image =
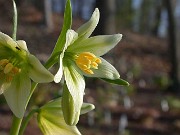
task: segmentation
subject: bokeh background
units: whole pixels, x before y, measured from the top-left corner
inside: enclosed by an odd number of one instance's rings
[[[95,104],[96,109],[89,113],[81,116],[78,126],[83,135],[180,135],[180,87],[179,89],[180,78],[180,0],[71,0],[73,11],[73,24],[72,28],[75,30],[89,19],[95,7],[99,8],[101,15],[100,21],[93,35],[97,35],[119,33],[123,34],[123,38],[117,46],[104,57],[115,66],[121,75],[121,77],[129,82],[131,86],[125,87],[108,84],[101,80],[86,78],[87,86],[85,92],[86,93],[84,101]],[[18,28],[17,39],[21,39],[25,40],[31,53],[35,55],[44,63],[51,53],[61,30],[63,22],[63,16],[65,0],[16,0],[18,8]],[[52,83],[47,85],[39,85],[32,98],[29,105],[29,109],[37,106],[41,106],[50,100],[61,96],[62,90],[61,84],[56,84]],[[13,14],[12,0],[0,0],[0,31],[12,35]],[[10,129],[12,115],[2,94],[0,97],[0,135],[7,135]],[[36,115],[30,122],[24,135],[42,135],[41,131],[37,128]],[[50,70],[54,73],[58,70],[58,64]]]

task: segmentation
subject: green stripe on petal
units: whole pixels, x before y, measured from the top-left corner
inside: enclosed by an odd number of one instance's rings
[[[92,15],[92,16],[88,22],[84,24],[79,28],[78,28],[77,32],[79,36],[78,39],[78,41],[84,39],[88,38],[92,33],[96,27],[99,21],[100,13],[99,14],[99,10],[100,9],[96,8]]]
[[[65,123],[62,113],[61,108],[56,108],[50,107],[52,108],[44,109],[46,108],[41,109],[40,113],[38,115],[38,124],[40,128],[44,135],[81,135],[76,126],[70,126]]]
[[[80,102],[78,101],[74,101],[74,100],[69,91],[66,84],[65,83],[63,87],[62,102],[62,108],[64,119],[67,124],[72,126],[73,124],[73,126],[76,125],[79,120],[80,111],[79,106],[78,108]]]
[[[6,99],[7,103],[12,111],[15,115],[16,117],[21,118],[24,116],[25,109],[27,105],[28,98],[30,93],[31,86],[31,82],[30,79],[27,74],[23,73],[16,75],[13,79],[13,81],[12,81],[10,86],[6,89],[4,91],[4,95]]]
[[[53,81],[54,77],[40,62],[36,57],[30,54],[28,56],[29,65],[30,63],[28,70],[28,74],[31,79],[35,82],[40,83],[44,83]]]
[[[86,52],[90,52],[96,55],[97,56],[101,56],[105,54],[110,50],[116,46],[118,42],[122,39],[122,34],[116,34],[114,35],[110,35],[96,36],[89,38],[80,42],[77,42],[69,47],[67,50],[67,51],[79,53]]]
[[[73,62],[69,61],[66,60],[63,64],[64,64],[64,73],[67,87],[73,99],[74,103],[74,105],[73,105],[75,108],[74,112],[79,112],[81,108],[83,101],[83,96],[85,87],[85,83],[84,78],[76,69],[76,67]],[[76,123],[72,122],[74,126],[78,121],[74,122]],[[73,119],[72,121],[74,121]]]
[[[105,78],[113,80],[120,78],[120,76],[117,70],[108,62],[104,59],[102,58],[100,58],[102,63],[98,64],[98,69],[90,69],[95,73],[91,75],[89,74],[85,74],[84,72],[84,75],[90,77]]]

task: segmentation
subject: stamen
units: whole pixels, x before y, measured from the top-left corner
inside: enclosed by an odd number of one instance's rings
[[[101,62],[101,59],[98,58],[93,54],[89,52],[84,52],[76,56],[76,60],[75,61],[78,67],[84,72],[88,74],[94,74],[94,72],[90,69],[98,69],[98,64],[102,63]]]
[[[6,66],[9,62],[10,61],[6,59],[2,59],[1,61],[0,59],[0,66],[2,67]]]
[[[9,75],[7,75],[6,78],[6,82],[11,82],[13,80],[13,76]]]
[[[9,63],[5,66],[4,71],[5,75],[6,74],[10,72],[13,68],[13,67],[12,63]]]
[[[15,67],[13,67],[12,71],[11,71],[14,75],[20,72],[21,70],[19,68]]]
[[[17,68],[19,67],[13,66],[15,65],[11,63],[10,60],[6,59],[2,59],[1,61],[0,59],[0,77],[2,77],[4,81],[9,82],[11,82],[12,81],[14,76],[22,71],[20,70],[22,69]]]

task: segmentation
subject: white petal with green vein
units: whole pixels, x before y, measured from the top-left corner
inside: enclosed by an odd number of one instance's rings
[[[83,102],[83,97],[85,86],[85,82],[84,78],[76,69],[76,67],[72,61],[66,61],[64,64],[64,73],[67,86],[68,89],[73,99],[74,103],[74,110],[75,108],[74,112],[79,112]]]
[[[29,63],[28,74],[31,79],[35,82],[42,83],[50,82],[53,81],[54,77],[40,62],[36,57],[30,54],[29,55],[28,59]]]
[[[122,34],[117,34],[113,35],[110,35],[96,36],[89,38],[80,42],[76,42],[67,49],[67,51],[80,53],[83,52],[90,52],[96,55],[97,56],[101,56],[103,55],[116,46],[119,41],[121,40],[122,36]]]
[[[29,78],[26,73],[22,73],[14,77],[13,81],[11,83],[10,87],[8,87],[8,88],[4,90],[4,95],[8,104],[12,111],[15,115],[16,117],[21,118],[24,116],[24,112],[25,112],[26,105],[30,92],[31,86],[31,82]]]
[[[120,76],[117,70],[108,62],[104,59],[102,58],[100,58],[102,62],[102,64],[101,62],[98,66],[98,69],[92,69],[94,73],[95,74],[90,75],[88,74],[84,74],[85,76],[92,77],[105,78],[113,80],[116,79],[120,78]]]
[[[100,15],[99,10],[100,9],[96,8],[92,15],[92,16],[88,22],[84,24],[80,27],[78,28],[77,32],[79,36],[78,39],[79,40],[85,39],[89,37],[92,33],[96,27],[99,21]]]

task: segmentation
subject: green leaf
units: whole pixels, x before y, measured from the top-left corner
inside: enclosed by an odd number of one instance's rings
[[[69,45],[71,45],[72,42],[76,39],[77,35],[77,33],[76,32],[72,30],[68,30],[66,34],[66,42],[62,51],[62,52],[59,57],[59,69],[54,78],[54,81],[57,83],[59,83],[61,80],[63,73],[63,64],[62,64],[64,56],[65,51]]]
[[[129,86],[129,83],[126,81],[120,78],[118,79],[113,80],[104,78],[100,78],[103,80],[109,83],[120,85]]]
[[[52,56],[56,54],[57,52],[61,52],[63,50],[66,40],[66,34],[67,30],[71,28],[72,22],[72,14],[71,1],[69,0],[67,0],[65,9],[64,18],[63,26],[61,32],[61,33],[56,43],[55,47],[53,51]]]

